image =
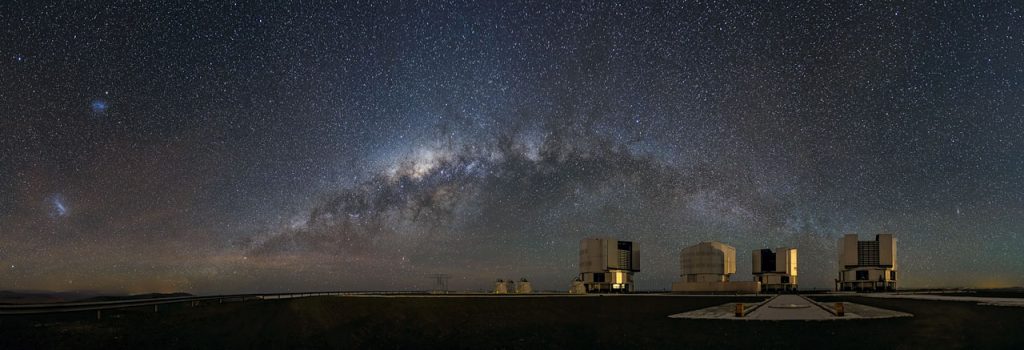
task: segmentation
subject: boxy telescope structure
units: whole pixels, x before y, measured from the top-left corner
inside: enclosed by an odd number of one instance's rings
[[[896,240],[892,234],[878,234],[872,241],[859,241],[857,234],[847,234],[838,241],[839,260],[838,262],[839,270],[836,286],[837,290],[895,290],[897,278],[896,247]]]
[[[623,241],[607,238],[587,238],[580,241],[579,262],[580,275],[578,279],[582,284],[583,289],[587,293],[613,292],[618,293],[632,292],[634,290],[633,273],[637,271],[635,261],[635,247],[632,241]]]
[[[736,273],[736,251],[734,247],[717,241],[704,242],[684,248],[680,254],[680,270],[681,280],[672,284],[672,291],[685,293],[702,292],[756,293],[760,292],[760,283],[755,281],[730,281],[731,276]]]
[[[755,281],[760,282],[763,290],[768,290],[787,291],[796,290],[798,286],[797,273],[797,248],[777,248],[774,252],[770,249],[753,250],[752,255],[752,271]]]

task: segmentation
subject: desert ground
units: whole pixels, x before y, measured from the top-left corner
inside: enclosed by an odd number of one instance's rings
[[[105,311],[98,321],[94,312],[76,312],[36,315],[8,315],[0,317],[0,349],[44,348],[490,348],[729,348],[748,347],[781,348],[1024,348],[1024,308],[980,305],[970,302],[871,298],[854,295],[814,295],[813,299],[824,302],[846,301],[911,313],[915,317],[875,320],[813,321],[751,321],[671,319],[667,315],[733,302],[758,302],[766,297],[638,295],[630,296],[482,297],[345,297],[331,296],[224,303],[206,303],[193,307],[186,303],[161,306],[157,313],[150,307]]]

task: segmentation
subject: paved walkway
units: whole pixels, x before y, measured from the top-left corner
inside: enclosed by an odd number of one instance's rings
[[[736,303],[728,303],[720,305],[682,313],[670,315],[669,318],[698,319],[721,319],[740,320],[743,318],[736,318],[734,313]],[[748,309],[764,303],[756,303],[744,304]]]
[[[744,317],[753,320],[822,320],[836,317],[807,299],[798,295],[788,295],[780,295],[770,300],[766,304],[759,307]]]

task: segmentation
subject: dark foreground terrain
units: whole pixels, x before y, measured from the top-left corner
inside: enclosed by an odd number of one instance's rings
[[[973,303],[906,300],[887,300],[850,296],[814,298],[824,301],[849,301],[912,313],[914,318],[848,321],[733,321],[669,319],[670,314],[741,300],[749,303],[763,298],[649,296],[513,297],[489,298],[448,297],[315,297],[295,299],[251,301],[219,304],[161,306],[158,313],[149,307],[104,312],[102,320],[96,320],[95,312],[0,317],[0,349],[41,348],[471,348],[825,348],[973,348],[1024,348],[1024,308],[980,306]]]

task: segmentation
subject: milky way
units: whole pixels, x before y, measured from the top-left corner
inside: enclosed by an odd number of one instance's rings
[[[738,280],[750,280],[749,250],[795,245],[800,251],[801,288],[831,288],[835,267],[835,241],[844,233],[897,235],[902,286],[1024,286],[1024,57],[1024,11],[1014,3],[897,6],[784,2],[758,5],[652,3],[646,5],[447,2],[399,3],[375,2],[331,5],[149,4],[92,3],[71,6],[37,3],[0,5],[0,266],[0,289],[91,290],[128,292],[185,291],[200,293],[329,289],[422,289],[431,287],[430,273],[450,273],[455,289],[485,289],[497,278],[529,278],[539,290],[564,290],[575,274],[579,238],[606,235],[637,242],[639,289],[664,290],[678,277],[678,250],[699,241],[718,240],[738,248]]]

